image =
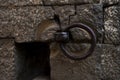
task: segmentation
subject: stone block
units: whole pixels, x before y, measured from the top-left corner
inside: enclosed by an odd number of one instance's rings
[[[75,11],[75,7],[74,6],[66,5],[64,6],[55,6],[53,7],[56,14],[58,14],[61,22],[61,26],[63,29],[69,25],[69,17],[70,15],[74,15]]]
[[[105,6],[106,6],[119,3],[119,0],[101,0],[101,1],[104,5]]]
[[[120,43],[120,26],[119,28],[120,24],[120,20],[118,19],[120,19],[119,14],[120,16],[120,7],[118,6],[111,6],[113,7],[106,8],[104,14],[104,20],[105,34],[105,43],[111,44],[115,44],[119,45]]]
[[[103,54],[102,52],[101,57],[102,72],[101,79],[104,80],[119,80],[120,78],[120,74],[119,76],[120,72],[120,65],[119,67],[120,63],[120,53],[119,55],[120,51],[120,46],[108,45],[104,45],[103,47],[102,45],[102,50]]]
[[[0,0],[0,6],[10,6],[8,7],[14,6],[18,6],[31,5],[39,5],[37,4],[42,5],[42,0],[6,0],[8,1],[4,0]]]
[[[103,7],[102,9],[103,6],[99,4],[88,4],[86,5],[82,5],[76,6],[76,14],[71,16],[70,17],[70,24],[77,23],[82,23],[92,28],[96,34],[98,42],[102,42],[103,38],[103,27],[104,29],[103,23],[104,25],[103,18]]]
[[[0,24],[1,22],[0,29],[0,37],[10,37],[10,36],[15,38],[17,42],[20,42],[31,41],[35,39],[34,37],[35,31],[42,20],[49,19],[51,19],[52,18],[54,13],[53,12],[53,11],[51,7],[46,7],[40,6],[36,7],[30,6],[32,7],[27,6],[29,7],[21,7],[7,8],[3,7],[5,8],[0,8]]]
[[[51,57],[50,61],[51,63],[51,76],[52,80],[62,80],[60,79],[65,80],[119,80],[120,78],[119,73],[120,75],[120,65],[119,67],[120,63],[120,50],[119,46],[100,44],[98,44],[95,49],[95,50],[91,56],[83,60],[77,61],[71,60],[69,59],[65,56],[63,54],[60,50],[56,51],[58,52],[57,56],[55,53],[51,53],[51,55],[55,54],[55,56]]]
[[[0,40],[0,80],[15,80],[15,60],[14,45],[14,40],[8,39],[4,39]]]
[[[85,59],[78,61],[72,60],[67,57],[59,50],[58,51],[57,55],[56,55],[52,57],[51,57],[50,61],[51,65],[51,80],[102,80],[100,79],[101,73],[101,57],[102,51],[101,53],[102,48],[101,48],[98,46],[97,46],[93,54],[89,57]],[[51,55],[57,54],[55,53],[51,53]]]

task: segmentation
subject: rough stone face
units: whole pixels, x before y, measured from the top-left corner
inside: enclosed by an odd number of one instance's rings
[[[102,41],[102,37],[103,31],[102,32],[103,28],[103,12],[102,5],[96,4],[98,5],[89,4],[87,5],[81,5],[76,7],[76,14],[71,16],[70,17],[70,24],[77,23],[82,23],[90,27],[95,31],[97,38],[99,42]]]
[[[58,14],[60,18],[62,30],[63,29],[67,27],[72,24],[77,23],[82,23],[92,28],[95,32],[99,43],[102,42],[103,38],[103,14],[102,5],[94,5],[88,4],[90,5],[86,5],[76,6],[76,9],[75,6],[54,6],[54,10],[56,13],[57,14]],[[45,38],[49,38],[50,36],[50,34],[54,34],[56,31],[56,27],[58,28],[57,31],[59,28],[59,26],[55,26],[54,24],[50,30],[50,25],[46,25],[48,26],[45,30],[44,28],[44,36],[46,37],[44,37],[41,39],[46,40],[44,39],[43,38],[47,37]],[[49,20],[48,22],[47,20],[43,26],[47,24],[47,21],[49,24]],[[38,28],[37,30],[43,29],[41,28],[43,27],[38,27]],[[39,37],[41,32],[37,35]],[[78,35],[75,35],[73,36],[78,37]],[[52,23],[51,20],[50,22]],[[75,32],[74,30],[73,32]],[[49,27],[49,30],[48,28]],[[78,34],[79,32],[78,33],[76,32]]]
[[[106,45],[102,46],[103,50],[101,51],[103,52],[101,56],[101,60],[102,70],[102,76],[101,76],[103,80],[119,80],[120,78],[120,74],[119,76],[120,72],[120,65],[119,67],[120,63],[120,46]]]
[[[120,10],[119,12],[120,7],[118,6],[115,6],[107,8],[106,7],[104,15],[105,19],[104,17],[105,23],[104,21],[105,33],[105,43],[114,44],[120,44],[120,26],[119,28],[120,24],[120,20],[118,19],[120,19],[119,14],[120,16]]]
[[[69,59],[65,56],[64,56],[62,52],[59,51],[59,53],[56,57],[52,57],[51,60],[51,74],[52,80],[62,80],[60,79],[65,80],[119,80],[120,78],[119,73],[120,75],[120,61],[119,63],[120,55],[119,56],[120,51],[119,46],[116,47],[112,45],[106,45],[102,44],[104,45],[97,45],[97,46],[94,52],[91,56],[86,59],[79,61],[74,61]]]
[[[31,54],[34,54],[34,52],[38,53],[36,56],[29,56],[29,58],[22,59],[26,56],[24,55],[23,54],[21,59],[21,54],[16,57],[16,58],[24,62],[19,64],[19,60],[16,67],[17,71],[15,71],[15,63],[14,56],[15,58],[14,49],[14,40],[19,42],[23,42],[36,41],[36,37],[35,34],[38,28],[40,23],[44,20],[53,19],[53,17],[54,13],[55,13],[59,14],[62,27],[63,28],[64,28],[69,25],[74,23],[81,22],[89,26],[94,29],[98,38],[99,43],[103,43],[101,44],[97,44],[97,46],[93,54],[89,57],[85,59],[80,61],[76,61],[68,59],[67,57],[63,55],[58,46],[60,46],[59,45],[55,43],[51,45],[51,54],[50,58],[51,68],[51,76],[52,80],[106,80],[119,80],[120,78],[120,53],[120,19],[120,9],[119,5],[116,4],[120,2],[119,0],[6,0],[0,0],[0,76],[0,80],[15,80],[16,76],[15,72],[18,72],[17,78],[21,77],[21,80],[26,79],[30,80],[29,78],[33,79],[34,80],[45,80],[45,79],[49,80],[49,76],[50,76],[49,72],[47,72],[47,78],[46,76],[42,77],[38,74],[35,73],[40,71],[38,70],[44,68],[45,72],[46,72],[46,71],[50,65],[47,65],[47,68],[40,65],[39,66],[40,60],[42,64],[43,62],[43,56],[39,56],[42,54],[39,54],[39,50],[39,48],[37,52],[36,47],[35,48],[33,52],[33,46],[28,50],[28,53],[24,47],[24,49],[17,52],[22,54],[22,50],[23,51],[27,52],[27,55],[31,52]],[[103,33],[103,28],[105,28],[105,36],[104,38],[101,34]],[[24,69],[28,71],[29,72],[24,72]],[[44,60],[46,60],[46,55],[45,57],[44,55]],[[25,62],[27,67],[25,67],[24,63]],[[52,31],[56,30],[52,28]],[[49,37],[49,35],[48,35],[44,37]],[[49,58],[47,58],[48,62],[49,62]],[[24,75],[28,75],[25,78]],[[48,31],[51,30],[49,27]],[[9,38],[16,38],[14,39],[15,40]],[[114,47],[114,44],[118,44],[116,45]],[[5,39],[1,39],[2,38],[7,38]],[[47,50],[42,50],[45,51],[49,51]],[[101,42],[103,41],[104,43]],[[29,74],[30,71],[30,76]],[[22,73],[22,78],[21,76]]]
[[[8,39],[4,39],[0,40],[0,80],[15,80],[15,59],[14,56],[15,58],[14,49],[14,40]]]
[[[30,6],[32,7],[23,7],[7,8],[1,8],[0,11],[0,21],[1,19],[0,24],[1,22],[0,29],[0,37],[5,37],[9,36],[10,38],[10,36],[15,37],[16,41],[21,42],[30,41],[35,39],[34,36],[35,38],[34,33],[35,35],[35,30],[38,26],[38,25],[42,20],[49,19],[53,17],[53,9],[52,11],[51,7],[34,7]]]
[[[77,14],[75,14],[75,6],[54,6],[54,9],[50,7],[30,7],[22,7],[6,8],[4,7],[0,9],[0,24],[1,22],[0,29],[0,37],[15,37],[18,42],[30,41],[34,41],[35,37],[34,35],[37,28],[39,24],[42,20],[49,19],[53,17],[54,11],[59,14],[62,24],[61,24],[63,28],[68,25],[77,22],[81,22],[88,25],[96,28],[97,26],[97,30],[96,30],[98,34],[96,35],[100,38],[99,40],[103,39],[102,38],[102,31],[103,25],[102,6],[100,5],[80,5],[82,6],[77,6]],[[118,9],[119,11],[119,7],[113,7],[105,9],[105,20],[106,38],[105,43],[114,43],[118,44],[119,42],[119,29],[116,30],[118,30],[117,33],[113,32],[112,30],[108,30],[107,26],[108,27],[113,26],[115,31],[115,29],[114,25],[119,26],[119,20],[117,16],[118,15],[119,15]],[[109,35],[114,35],[114,39],[113,37],[109,37]],[[70,22],[69,20],[70,17]]]
[[[44,42],[50,41],[54,39],[54,32],[55,34],[58,29],[59,29],[58,25],[59,26],[55,21],[56,20],[45,20],[43,21],[39,24],[39,25],[36,30],[35,36],[37,37],[35,37],[36,39],[34,40]]]
[[[42,6],[42,0],[6,0],[8,1],[4,0],[0,0],[0,6],[17,6],[30,5],[34,5],[41,4]]]
[[[73,3],[79,4],[86,3],[99,2],[99,0],[95,1],[91,0],[7,0],[9,1],[4,0],[0,0],[0,6],[18,6],[31,5],[45,5],[43,4],[48,5],[56,5],[69,4],[75,4]]]
[[[101,1],[105,6],[108,5],[115,4],[119,2],[119,0],[101,0]]]
[[[119,0],[6,0],[8,1],[4,0],[0,0],[0,6],[6,6],[10,7],[13,6],[21,6],[34,5],[59,5],[72,4],[79,4],[92,3],[102,3],[106,6],[107,5],[115,4],[119,2]]]
[[[61,27],[64,28],[69,25],[69,17],[70,15],[74,15],[75,11],[75,10],[74,6],[64,5],[66,6],[54,6],[54,10],[57,15],[58,13],[61,23]]]
[[[63,54],[60,50],[58,54],[59,55],[55,55],[57,56],[51,58],[50,60],[51,64],[51,76],[52,80],[101,80],[101,56],[100,56],[102,53],[102,49],[98,44],[93,54],[89,57],[83,60],[77,61],[71,60],[67,57],[64,55]]]

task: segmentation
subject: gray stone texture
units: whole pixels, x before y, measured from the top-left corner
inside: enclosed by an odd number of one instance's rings
[[[105,5],[109,5],[119,3],[119,0],[101,0],[101,2]]]
[[[33,41],[35,38],[34,39],[35,30],[40,22],[45,19],[52,18],[53,14],[53,9],[52,11],[51,7],[47,7],[41,6],[35,7],[29,6],[27,7],[20,7],[10,8],[6,8],[4,7],[0,8],[0,25],[1,23],[0,28],[0,37],[5,37],[3,38],[10,36],[8,37],[13,37],[15,38],[17,42]]]
[[[60,79],[65,80],[119,80],[120,78],[120,65],[119,67],[120,63],[119,61],[120,57],[120,49],[119,51],[120,47],[118,47],[120,46],[116,47],[112,45],[106,45],[102,44],[104,45],[97,45],[97,46],[94,52],[91,56],[86,59],[79,61],[74,61],[69,59],[65,56],[64,56],[62,52],[59,51],[58,55],[56,57],[52,57],[50,61],[51,61],[51,76],[52,80],[62,80]]]
[[[81,5],[76,7],[76,14],[71,16],[70,17],[70,24],[77,23],[81,23],[85,24],[90,27],[94,30],[97,36],[98,41],[101,42],[102,41],[103,29],[103,12],[102,5],[96,4],[89,4],[85,5]]]
[[[112,44],[120,44],[120,16],[119,18],[120,12],[120,7],[118,6],[113,6],[111,7],[105,8],[104,15],[104,20],[105,34],[105,43]]]
[[[24,7],[15,7],[11,8],[1,7],[0,12],[0,24],[1,22],[0,29],[0,37],[4,38],[7,37],[13,37],[15,38],[17,42],[34,41],[35,39],[35,32],[37,28],[41,22],[42,20],[49,19],[53,18],[54,13],[55,13],[59,14],[61,22],[62,27],[64,28],[70,24],[78,22],[81,22],[87,25],[88,25],[94,29],[98,37],[99,42],[102,41],[103,37],[103,31],[102,33],[103,27],[103,18],[102,5],[94,5],[90,4],[92,5],[85,5],[77,6],[77,10],[76,13],[78,14],[75,14],[75,6],[54,6],[54,9],[51,7],[35,6],[37,7],[32,6]],[[111,7],[105,9],[105,34],[106,32],[105,39],[105,43],[114,43],[118,44],[119,43],[119,39],[118,41],[120,34],[119,36],[119,20],[117,16],[119,15],[119,7]],[[114,30],[108,30],[108,26],[109,27],[112,26],[114,27]],[[118,31],[114,32],[115,28],[118,30]],[[112,35],[114,37],[111,37]],[[70,21],[69,19],[70,17]],[[110,34],[111,36],[109,36]],[[116,26],[118,27],[115,27]]]
[[[39,5],[37,4],[42,5],[42,0],[6,0],[8,1],[4,0],[0,0],[0,6],[10,6],[8,7],[13,6],[17,6],[30,5]]]
[[[70,25],[76,23],[81,23],[85,24],[90,27],[95,31],[98,41],[100,44],[102,41],[104,36],[103,35],[103,28],[104,30],[103,26],[104,28],[103,23],[104,23],[103,20],[103,12],[102,5],[96,4],[92,5],[94,4],[88,4],[86,5],[76,6],[76,9],[75,6],[55,6],[53,7],[56,14],[58,14],[60,18],[61,24],[62,29],[64,29],[68,27]],[[42,38],[41,34],[42,33],[38,31],[43,28],[41,27],[45,25],[46,26],[46,24],[49,24],[47,28],[45,28],[43,32],[44,34],[42,40],[44,40],[47,38],[50,39],[50,34],[54,35],[53,34],[59,29],[59,26],[55,26],[55,25],[54,21],[46,20],[48,21],[44,21],[44,23],[40,25],[39,26],[37,30],[38,34],[36,34],[38,38],[39,38],[40,35]],[[52,27],[49,23],[52,22],[50,23],[54,25]],[[73,35],[77,37],[79,36],[77,35]],[[48,28],[49,26],[49,30]],[[43,39],[44,37],[45,39]],[[41,39],[37,39],[39,40]]]
[[[5,39],[1,39],[3,40],[0,40],[0,80],[15,80],[15,59],[14,56],[15,58],[14,49],[14,40],[8,39],[9,40]]]
[[[102,46],[102,48],[101,60],[102,70],[102,74],[101,79],[104,80],[119,80],[120,78],[120,65],[119,67],[120,63],[120,46],[106,45]]]
[[[56,14],[58,14],[61,22],[61,27],[64,28],[69,25],[69,17],[70,15],[74,15],[75,11],[75,10],[74,6],[66,5],[62,6],[55,6],[53,7]]]
[[[80,4],[93,3],[102,3],[106,5],[113,4],[115,4],[119,2],[119,0],[6,0],[8,1],[4,0],[0,0],[0,6],[9,6],[7,7],[16,6],[21,6],[34,5],[59,5],[72,4]]]
[[[25,42],[36,41],[36,32],[39,27],[39,24],[44,20],[48,19],[52,19],[55,13],[59,14],[62,27],[63,28],[73,23],[81,22],[93,28],[96,33],[98,41],[97,47],[95,49],[94,53],[89,57],[83,60],[79,61],[70,60],[65,56],[63,54],[60,50],[58,46],[58,44],[53,44],[51,47],[51,57],[50,61],[51,65],[51,80],[120,80],[120,49],[120,16],[119,18],[120,12],[120,7],[116,4],[120,2],[119,0],[6,0],[0,0],[0,76],[0,80],[15,80],[15,62],[14,41],[21,42]],[[41,80],[42,76],[38,76],[33,80]],[[105,30],[105,34],[104,34],[103,33],[103,26]],[[16,38],[14,39],[15,40],[9,38]],[[102,3],[100,4],[95,4],[97,3]],[[2,38],[7,38],[5,39],[1,39]],[[113,45],[116,44],[116,46]],[[53,31],[54,33],[54,28]],[[104,43],[101,42],[103,41]],[[33,66],[36,67],[38,66]]]
[[[91,56],[86,59],[78,61],[70,60],[69,58],[64,55],[63,54],[63,53],[59,51],[59,52],[56,56],[51,58],[50,60],[51,64],[51,80],[100,80],[101,71],[99,70],[101,70],[101,66],[100,61],[101,61],[100,54],[102,54],[97,52],[100,52],[102,50],[98,45],[96,49],[94,52]]]
[[[99,0],[6,0],[8,1],[4,0],[0,0],[0,6],[12,6],[10,5],[14,6],[18,6],[31,5],[57,5],[70,4],[77,4],[90,3],[99,3]]]

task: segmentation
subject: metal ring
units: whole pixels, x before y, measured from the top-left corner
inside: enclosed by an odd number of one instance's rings
[[[73,60],[81,60],[86,58],[92,54],[96,45],[96,36],[93,30],[89,27],[88,26],[81,23],[76,23],[78,24],[74,24],[67,27],[69,28],[67,28],[63,31],[67,31],[67,32],[72,28],[80,28],[86,31],[90,34],[91,38],[91,44],[90,42],[91,46],[87,52],[88,53],[86,53],[82,56],[77,56],[69,53],[65,48],[65,43],[60,43],[61,50],[63,51],[64,55]]]

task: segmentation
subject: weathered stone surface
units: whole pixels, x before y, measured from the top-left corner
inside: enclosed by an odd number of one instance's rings
[[[111,5],[111,4],[115,4],[119,2],[119,0],[101,0],[101,3],[103,3],[105,7],[106,6]]]
[[[60,5],[73,4],[73,5],[76,4],[80,4],[91,3],[89,4],[94,3],[103,3],[105,6],[118,3],[120,1],[118,0],[7,0],[9,1],[4,0],[0,0],[0,6],[5,6],[9,7],[14,6],[21,6],[34,5]]]
[[[15,56],[14,51],[14,41],[9,39],[8,40],[6,39],[7,40],[4,39],[2,40],[0,40],[0,80],[15,80],[15,63],[14,65],[15,61],[15,57],[14,59]]]
[[[30,6],[32,7],[23,7],[7,8],[0,8],[0,24],[1,22],[0,29],[0,37],[4,37],[11,36],[16,38],[16,41],[21,42],[30,41],[35,39],[34,36],[35,38],[34,33],[35,35],[35,30],[38,26],[38,25],[42,20],[49,19],[53,17],[53,9],[52,11],[51,7],[41,7],[43,6],[34,7]]]
[[[22,42],[35,41],[35,33],[38,28],[39,23],[43,20],[49,19],[53,18],[53,14],[55,13],[59,14],[61,22],[62,27],[65,28],[65,26],[69,25],[69,17],[70,19],[70,24],[78,22],[81,22],[93,28],[98,34],[97,34],[99,42],[102,41],[102,35],[101,37],[103,26],[103,20],[106,22],[104,24],[105,30],[105,43],[110,44],[120,44],[120,16],[119,18],[120,12],[120,7],[116,5],[106,8],[104,14],[103,14],[103,8],[102,4],[101,5],[97,4],[92,4],[94,3],[98,3],[100,2],[104,4],[104,6],[115,4],[119,2],[119,0],[43,0],[45,4],[44,6],[39,6],[37,5],[43,5],[43,4],[42,0],[7,0],[9,1],[4,0],[0,0],[0,38],[7,38],[14,37],[17,42]],[[99,45],[98,44],[96,49],[92,55],[86,59],[81,61],[75,61],[71,60],[66,57],[57,49],[57,54],[54,54],[51,58],[51,74],[52,80],[62,80],[60,79],[67,80],[119,80],[120,78],[120,53],[120,47],[118,46],[116,47],[112,45],[106,45],[102,44],[101,46]],[[15,80],[14,69],[14,44],[13,40],[8,40],[2,39],[4,40],[0,40],[0,80]],[[37,76],[34,80],[41,80],[41,76]],[[75,11],[75,5],[68,5],[71,4],[77,4],[76,9]],[[57,46],[53,44],[52,48],[54,49],[53,47],[57,48]],[[32,62],[32,60],[30,56],[29,61],[27,62]],[[50,6],[45,6],[46,5],[56,5],[52,7]],[[86,5],[85,3],[91,3]],[[37,72],[38,70],[34,67]],[[32,57],[34,61],[36,58],[34,60],[34,57]],[[39,56],[37,58],[40,59]],[[32,71],[31,69],[31,73],[32,75]],[[74,13],[76,12],[77,14]],[[39,61],[38,64],[39,66]]]
[[[68,59],[68,57],[64,56],[62,52],[60,50],[58,54],[50,59],[51,65],[51,76],[52,80],[102,80],[100,79],[101,73],[101,63],[100,65],[101,61],[100,55],[102,54],[101,50],[102,52],[102,48],[98,47],[100,46],[98,45],[95,50],[93,54],[89,57],[86,59],[80,61],[76,61]],[[56,53],[51,53],[51,55],[52,55]]]
[[[89,4],[85,5],[81,5],[76,7],[76,14],[72,16],[70,16],[70,24],[77,23],[82,23],[90,27],[95,31],[97,38],[99,42],[102,41],[103,27],[103,10],[102,5],[96,4]]]
[[[105,33],[105,43],[114,44],[120,44],[120,16],[119,18],[120,12],[120,7],[118,6],[111,6],[113,7],[106,8],[104,14],[104,19],[105,23],[104,21]]]
[[[54,10],[57,15],[58,13],[61,23],[61,27],[63,28],[69,25],[69,17],[70,15],[74,15],[75,11],[75,10],[74,6],[66,5],[68,6],[64,5],[66,6],[54,6]]]
[[[61,22],[61,26],[63,29],[67,27],[69,25],[76,23],[82,23],[89,26],[95,31],[98,41],[98,42],[102,42],[103,38],[103,23],[104,25],[103,18],[103,10],[102,5],[97,5],[90,4],[86,5],[76,6],[76,12],[75,10],[75,6],[54,6],[54,9],[55,13],[59,15]],[[44,35],[42,36],[45,36],[41,39],[45,40],[45,37],[48,38],[50,37],[50,35],[55,33],[57,29],[55,28],[59,26],[57,26],[55,27],[54,23],[51,29],[45,28],[47,29],[44,29],[43,33],[44,31]],[[41,27],[39,28],[37,29],[39,30],[43,28]],[[40,34],[36,35],[39,36],[40,36]],[[51,26],[49,25],[48,25],[49,27]],[[78,35],[75,36],[78,37]],[[74,30],[73,32],[75,32]],[[48,22],[49,24],[49,21]]]
[[[38,25],[42,20],[49,19],[53,17],[53,9],[52,11],[51,7],[27,7],[23,9],[20,8],[15,10],[17,11],[14,11],[16,15],[17,15],[19,16],[15,16],[14,19],[15,20],[17,20],[16,24],[17,23],[15,27],[14,36],[16,39],[16,41],[31,41],[35,39],[35,29],[37,29]]]
[[[42,21],[39,25],[36,30],[35,37],[36,39],[34,40],[44,42],[53,40],[54,39],[54,35],[59,28],[59,25],[54,21],[56,20],[46,20]]]
[[[6,8],[1,8],[0,11],[1,12],[0,17],[1,17],[0,20],[1,20],[0,24],[1,22],[0,29],[1,27],[0,32],[0,37],[15,37],[15,38],[17,42],[21,42],[34,41],[35,39],[35,33],[37,28],[41,22],[42,21],[46,19],[50,19],[53,18],[54,12],[54,11],[59,14],[61,22],[62,27],[67,26],[68,26],[69,16],[70,15],[74,14],[74,7],[72,6],[60,6],[62,7],[57,6],[53,7],[56,9],[54,10],[50,7],[44,7],[42,6],[38,7],[34,7],[30,6],[32,7],[22,7]]]
[[[75,14],[75,7],[73,6],[54,6],[54,9],[57,15],[58,14],[59,16],[61,21],[61,25],[62,29],[63,29],[75,23],[84,23],[84,24],[89,26],[93,28],[96,32],[96,33],[100,33],[96,36],[99,36],[99,34],[102,34],[103,25],[103,21],[102,6],[100,5],[80,5],[82,6],[77,6],[77,14]],[[36,33],[37,40],[41,40],[43,41],[47,40],[47,41],[54,38],[54,33],[59,29],[59,25],[57,25],[57,23],[53,20],[44,20],[39,26],[38,28],[37,26],[37,35]],[[74,39],[83,39],[86,37],[83,37],[84,35],[79,33],[83,33],[86,32],[82,30],[78,30],[78,28],[76,29],[72,29],[71,32],[72,30],[71,34],[72,34]],[[101,39],[101,35],[99,38]],[[86,35],[89,36],[87,33]]]
[[[119,80],[120,78],[120,46],[107,45],[103,45],[105,46],[102,46],[102,52],[104,53],[101,54],[101,58],[102,72],[103,75],[101,76],[102,80]]]
[[[12,33],[14,30],[12,24],[11,25],[9,21],[0,21],[0,25],[1,23],[0,28],[0,36],[1,38],[8,37],[13,37],[12,34]],[[1,17],[1,16],[0,15],[0,17]]]
[[[64,56],[62,52],[58,51],[59,52],[58,55],[55,56],[51,58],[51,76],[52,80],[62,80],[60,79],[65,80],[119,80],[120,78],[119,73],[120,75],[120,60],[119,62],[120,56],[120,47],[118,46],[116,47],[112,45],[106,45],[102,44],[104,45],[97,45],[97,46],[93,54],[89,57],[83,60],[79,61],[74,61],[69,59],[65,56]]]
[[[38,5],[38,4],[42,5],[42,0],[6,0],[8,1],[4,0],[0,0],[0,6],[17,6],[30,5]]]

